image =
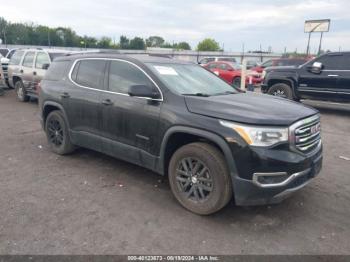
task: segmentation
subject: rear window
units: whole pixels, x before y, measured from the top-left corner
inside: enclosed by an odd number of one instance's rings
[[[21,61],[22,57],[24,53],[24,51],[16,51],[11,58],[9,64],[12,65],[19,65]]]
[[[105,60],[99,60],[89,59],[87,60],[83,60],[76,64],[72,74],[72,78],[76,83],[85,87],[88,87],[98,89],[103,89],[102,82],[102,78],[104,75],[105,68],[106,62]]]
[[[67,72],[67,69],[70,61],[66,61],[62,60],[64,61],[57,61],[52,63],[49,68],[46,74],[45,75],[45,79],[47,80],[54,81],[58,81],[63,79]]]

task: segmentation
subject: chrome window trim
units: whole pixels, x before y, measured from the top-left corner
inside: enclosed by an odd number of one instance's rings
[[[160,99],[156,99],[144,97],[137,97],[139,98],[149,100],[162,102],[164,100],[162,91],[161,90],[157,84],[142,68],[135,64],[129,61],[121,59],[113,58],[78,58],[80,59],[76,59],[71,67],[69,72],[68,75],[69,80],[75,85],[79,86],[79,87],[97,91],[125,96],[132,97],[128,94],[115,92],[107,90],[103,90],[90,87],[81,85],[75,82],[71,77],[73,71],[76,65],[79,61],[90,60],[95,60],[114,61],[119,61],[131,64],[132,65],[141,71],[157,88],[161,96],[161,98]]]

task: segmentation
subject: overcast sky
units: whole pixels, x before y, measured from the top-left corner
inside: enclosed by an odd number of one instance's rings
[[[208,37],[214,38],[229,51],[241,51],[244,42],[246,50],[258,50],[260,43],[264,50],[271,46],[273,51],[281,52],[286,46],[288,51],[300,50],[305,51],[307,42],[307,34],[303,33],[304,21],[308,19],[316,19],[331,18],[330,32],[325,34],[323,45],[324,49],[336,50],[340,47],[344,50],[350,50],[350,0],[249,0],[245,1],[221,0],[103,0],[50,0],[42,1],[0,0],[1,11],[0,15],[13,22],[32,22],[56,27],[61,26],[70,27],[80,35],[107,36],[118,40],[121,33],[129,37],[140,36],[145,38],[151,35],[160,35],[170,42],[187,41],[194,48],[201,39]],[[312,37],[311,46],[312,52],[318,47],[319,35],[315,33]]]

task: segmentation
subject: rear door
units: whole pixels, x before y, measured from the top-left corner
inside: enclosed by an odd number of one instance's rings
[[[27,92],[32,93],[34,89],[34,79],[33,70],[35,54],[35,51],[28,51],[30,52],[26,52],[23,59],[21,71],[22,73],[22,81],[25,88]]]
[[[101,149],[100,137],[101,133],[101,122],[102,118],[101,111],[102,107],[100,101],[101,94],[104,89],[104,76],[106,68],[106,61],[102,59],[82,59],[84,60],[79,60],[74,64],[70,74],[70,80],[65,90],[60,94],[61,102],[65,106],[67,116],[74,141],[78,144],[84,146],[100,151]]]
[[[345,53],[340,57],[339,62],[339,70],[332,71],[328,71],[329,74],[337,75],[338,80],[337,81],[337,97],[339,100],[350,101],[350,53]]]
[[[299,71],[300,76],[299,81],[299,85],[298,90],[301,96],[305,98],[326,99],[337,99],[337,94],[339,73],[339,69],[341,69],[341,65],[339,64],[342,58],[341,54],[332,55],[328,54],[320,57],[318,59],[314,60],[300,68]],[[315,73],[311,72],[310,67],[315,62],[321,62],[323,66],[323,70],[319,73]]]
[[[218,63],[218,66],[219,76],[224,80],[230,84],[232,84],[232,80],[233,76],[232,71],[233,73],[233,68],[228,65],[225,63]],[[230,69],[231,67],[231,71],[229,71]]]
[[[111,60],[109,66],[109,73],[106,80],[108,88],[108,92],[102,92],[101,101],[103,105],[102,116],[102,134],[107,141],[103,145],[104,151],[123,159],[136,163],[143,162],[142,152],[150,155],[154,154],[155,141],[158,139],[159,119],[160,109],[162,102],[160,101],[143,98],[128,96],[128,88],[133,85],[145,85],[153,87],[157,93],[159,92],[152,80],[147,76],[141,68],[134,64],[124,60]],[[142,165],[148,165],[149,161],[145,161]]]

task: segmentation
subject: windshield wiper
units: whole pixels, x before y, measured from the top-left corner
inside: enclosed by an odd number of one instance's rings
[[[237,94],[237,92],[229,91],[224,91],[226,92],[222,92],[213,94],[214,96],[219,95],[226,95],[233,94]]]
[[[193,94],[189,93],[191,94],[183,94],[181,95],[188,96],[194,96],[205,97],[209,97],[210,95],[209,94],[201,93],[191,93]]]

